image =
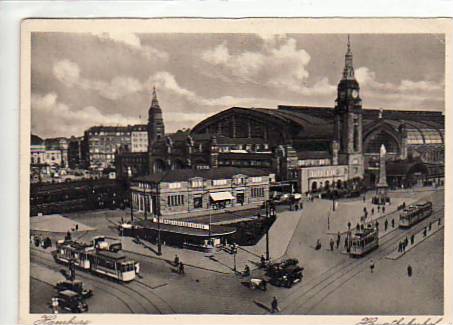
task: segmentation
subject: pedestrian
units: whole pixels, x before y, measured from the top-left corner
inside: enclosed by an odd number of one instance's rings
[[[391,221],[392,228],[396,227],[395,226],[395,222],[393,217]]]
[[[65,237],[65,240],[69,240],[67,241],[71,240],[71,234],[69,230],[68,230]]]
[[[295,211],[298,211],[298,204],[296,202],[295,207]]]
[[[407,270],[408,277],[411,277],[412,275],[413,269],[412,271],[412,266],[410,265],[408,265]]]
[[[380,205],[378,205],[377,210],[378,208],[378,213],[380,213]]]
[[[409,241],[407,236],[406,236],[404,241],[405,247],[408,246]]]
[[[339,245],[341,241],[341,236],[340,232],[339,231],[337,235],[336,246],[337,250],[339,247]]]
[[[374,215],[374,206],[371,210],[371,214]]]
[[[398,252],[401,252],[402,250],[402,242],[400,241],[398,245]]]
[[[405,200],[402,205],[402,208],[405,209],[406,205]]]
[[[438,222],[438,226],[442,225],[441,224],[441,219],[439,217]]]
[[[388,225],[388,220],[386,219],[384,223],[384,227],[385,231],[387,231]]]
[[[266,261],[264,255],[261,255],[260,260],[260,264],[261,268],[264,268],[265,267],[265,263]]]
[[[379,232],[379,223],[376,219],[375,226],[376,228]]]
[[[385,211],[385,206],[383,206],[382,208],[382,212],[384,215]]]
[[[365,204],[366,197],[365,199],[365,194],[363,197],[363,201]]]
[[[411,245],[415,244],[414,243],[415,237],[413,233],[410,238]]]
[[[348,232],[351,228],[351,223],[348,221],[347,225],[348,229]],[[439,220],[440,220],[440,219],[439,218]]]
[[[333,238],[330,238],[330,246],[332,252],[334,248],[334,242]]]
[[[402,243],[402,252],[405,253],[406,247],[404,240]]]
[[[184,270],[184,265],[181,261],[179,264],[179,268],[178,270],[179,274],[183,274],[185,273]]]
[[[425,227],[423,231],[423,237],[426,237],[427,233],[427,228]]]
[[[374,271],[375,265],[373,260],[371,260],[370,263],[370,272],[373,273]]]
[[[431,231],[432,227],[432,224],[430,220],[428,227],[428,231]]]
[[[316,246],[315,245],[315,250],[317,250],[321,249],[322,245],[321,244],[320,239],[317,239]]]
[[[360,231],[360,225],[358,222],[356,226],[356,231]]]
[[[77,223],[75,226],[75,230],[78,231],[79,225]]]
[[[174,258],[174,265],[177,266],[179,265],[180,259],[179,261],[179,256],[176,254]]]
[[[279,312],[281,310],[279,310],[277,298],[274,295],[271,305],[271,313]]]

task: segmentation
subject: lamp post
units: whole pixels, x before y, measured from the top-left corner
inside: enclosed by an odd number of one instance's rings
[[[270,260],[269,247],[269,227],[267,227],[266,232],[266,261],[268,261]],[[269,220],[268,218],[269,216],[269,201],[267,200],[265,201],[266,213],[266,218],[267,216],[266,222],[270,221]]]
[[[161,246],[161,241],[160,222],[160,200],[159,187],[159,183],[157,183],[156,186],[156,190],[157,195],[156,196],[156,206],[158,225],[158,231],[157,246],[158,250],[157,251],[157,255],[162,255]]]
[[[133,213],[133,198],[131,186],[130,187],[130,212],[131,224],[132,224],[134,220]]]
[[[233,269],[236,274],[237,271],[236,260],[237,248],[237,244],[234,244],[233,248],[233,252],[234,264]]]

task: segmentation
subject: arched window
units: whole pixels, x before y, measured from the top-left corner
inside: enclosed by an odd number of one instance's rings
[[[392,136],[386,132],[382,130],[378,132],[370,135],[371,138],[367,143],[365,150],[366,153],[370,153],[379,154],[382,143],[385,146],[387,153],[391,153],[396,154],[398,153],[398,148],[399,148],[398,144]]]

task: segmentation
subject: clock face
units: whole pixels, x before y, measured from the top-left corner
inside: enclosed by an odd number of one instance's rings
[[[354,99],[358,97],[358,91],[354,89],[352,92],[352,94],[351,94]]]

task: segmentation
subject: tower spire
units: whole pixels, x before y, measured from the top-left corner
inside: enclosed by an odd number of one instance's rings
[[[356,79],[355,78],[354,74],[353,61],[353,57],[351,47],[350,39],[350,35],[348,33],[347,46],[347,50],[345,56],[345,65],[343,73],[343,79],[350,80]]]
[[[157,87],[153,86],[152,98],[151,107],[159,107],[159,103],[157,97],[157,93],[156,88]]]

